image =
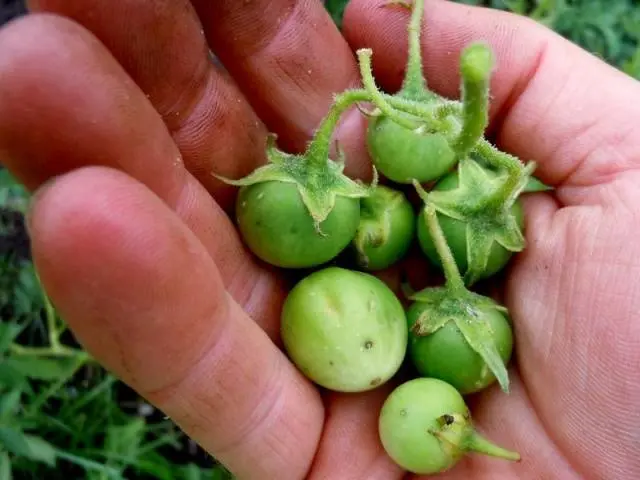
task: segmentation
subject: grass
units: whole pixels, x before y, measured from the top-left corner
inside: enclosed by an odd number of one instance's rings
[[[26,479],[135,479],[220,480],[233,478],[226,470],[191,441],[168,419],[94,362],[92,358],[78,346],[43,293],[29,256],[29,242],[24,230],[23,217],[28,201],[28,193],[4,170],[0,170],[0,316],[3,321],[0,325],[0,480],[15,478]],[[530,16],[552,28],[635,78],[640,78],[640,8],[631,0],[494,0],[486,1],[468,0],[461,3],[481,4]],[[326,6],[339,26],[346,0],[326,0]]]

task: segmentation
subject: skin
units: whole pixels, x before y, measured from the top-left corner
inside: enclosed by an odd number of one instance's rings
[[[75,335],[99,361],[153,403],[241,478],[338,478],[399,479],[407,477],[385,454],[377,436],[377,414],[389,387],[359,395],[323,395],[292,366],[278,347],[279,315],[289,282],[246,254],[224,206],[233,202],[230,192],[209,177],[212,170],[237,179],[236,169],[252,170],[262,157],[266,128],[275,130],[290,149],[301,149],[329,107],[333,93],[358,82],[353,50],[373,47],[375,73],[381,86],[392,91],[400,86],[408,11],[380,8],[382,0],[352,0],[345,14],[343,38],[318,2],[256,1],[249,4],[228,0],[213,2],[158,1],[40,0],[30,6],[41,13],[10,24],[0,31],[0,148],[3,163],[31,189],[38,189],[28,221],[34,257],[46,290]],[[516,464],[475,456],[463,459],[444,479],[640,478],[639,398],[640,332],[639,241],[640,163],[638,156],[640,85],[539,25],[517,16],[436,0],[426,2],[425,71],[434,90],[451,97],[458,96],[458,54],[470,38],[483,38],[495,49],[498,62],[492,82],[492,137],[502,148],[539,163],[538,176],[557,190],[528,196],[526,203],[528,249],[514,261],[503,295],[514,321],[517,354],[509,397],[493,387],[473,399],[473,416],[480,430],[494,441],[519,451],[524,459]],[[347,154],[349,173],[369,179],[362,115],[354,109],[335,136]],[[210,62],[204,39],[221,58],[234,82]]]
[[[460,272],[464,275],[468,267],[467,250],[467,238],[466,227],[467,223],[438,213],[438,219],[445,236],[450,247]],[[423,209],[421,209],[418,219],[416,232],[419,243],[423,251],[433,265],[440,266],[441,262],[432,239],[426,226]],[[504,268],[512,257],[513,253],[506,249],[495,241],[491,248],[486,268],[481,278],[487,278],[495,274]],[[449,190],[458,186],[457,172],[452,172],[440,180],[435,188],[441,190]],[[512,207],[511,211],[516,217],[521,229],[524,227],[524,212],[522,203],[519,199]]]
[[[454,322],[450,321],[437,331],[427,336],[420,336],[410,333],[409,348],[409,354],[417,370],[422,376],[442,379],[452,385],[463,394],[470,394],[481,390],[496,382],[495,377],[479,354],[472,349]],[[488,324],[501,357],[506,365],[511,357],[513,345],[513,336],[510,324],[503,314],[497,310],[484,312],[484,319]],[[419,302],[415,302],[407,311],[407,319],[409,326],[413,325],[424,309]]]
[[[351,242],[360,221],[360,200],[338,196],[330,214],[320,225],[324,235],[317,235],[313,221],[298,191],[297,185],[283,182],[263,182],[241,189],[238,195],[236,212],[239,228],[243,235],[243,239],[255,254],[266,262],[285,268],[303,268],[316,266],[332,260]]]
[[[388,381],[399,369],[405,357],[408,335],[407,322],[404,309],[399,300],[383,281],[369,274],[329,266],[306,277],[291,291],[283,308],[281,329],[284,345],[290,358],[306,376],[321,386],[335,391],[356,392],[370,390]]]

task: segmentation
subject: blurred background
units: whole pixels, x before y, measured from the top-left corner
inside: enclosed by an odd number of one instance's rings
[[[21,479],[76,479],[105,480],[109,479],[212,480],[231,479],[231,475],[178,430],[172,422],[96,364],[78,347],[42,291],[29,258],[29,241],[24,229],[24,214],[29,195],[3,168],[0,157],[0,324],[0,480]],[[634,0],[457,0],[461,3],[482,5],[530,16],[635,78],[640,80],[640,5]],[[26,12],[22,0],[0,0],[0,25]],[[346,0],[326,0],[324,4],[339,27]]]

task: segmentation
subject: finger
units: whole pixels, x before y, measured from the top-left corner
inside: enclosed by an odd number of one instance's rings
[[[637,211],[599,206],[563,208],[553,215],[556,205],[542,195],[527,204],[528,247],[519,254],[506,287],[506,303],[514,319],[515,350],[521,374],[527,383],[530,399],[539,419],[556,443],[574,465],[581,465],[595,477],[607,477],[613,468],[635,479],[640,471],[640,463],[636,454],[640,444],[634,433],[638,430],[638,418],[634,401],[640,394],[640,384],[628,380],[637,377],[639,328],[634,316],[640,306],[636,279],[639,266],[640,250],[638,243],[629,240],[638,236]],[[583,412],[599,412],[585,416]],[[637,197],[631,205],[637,205]]]
[[[286,289],[270,271],[260,266],[247,253],[229,219],[197,181],[185,169],[179,152],[160,117],[142,93],[99,42],[83,28],[66,19],[46,14],[26,16],[0,31],[0,92],[0,149],[4,164],[25,184],[32,190],[51,177],[89,164],[110,166],[122,170],[144,184],[177,212],[205,246],[217,263],[224,282],[232,296],[276,339],[280,303]],[[254,300],[264,294],[269,301],[259,303]]]
[[[448,97],[459,97],[459,53],[471,41],[482,40],[488,42],[496,53],[497,64],[491,86],[493,126],[498,144],[526,161],[533,160],[539,163],[538,175],[548,184],[580,187],[556,191],[564,204],[583,202],[587,191],[599,192],[598,186],[609,181],[618,174],[638,167],[635,139],[640,132],[636,105],[640,99],[640,84],[546,28],[527,18],[499,11],[434,0],[426,0],[423,44],[426,77],[434,90]],[[403,9],[381,7],[387,0],[352,0],[345,13],[344,24],[345,35],[353,48],[372,47],[375,76],[388,90],[397,88],[401,80],[406,54],[408,12]]]
[[[403,478],[405,472],[388,457],[381,444],[378,432],[378,419],[380,410],[384,401],[391,391],[392,385],[388,384],[373,391],[359,394],[341,394],[329,392],[326,397],[327,417],[320,448],[316,455],[309,480],[336,478],[347,480],[365,479],[370,480],[391,480]]]
[[[323,408],[316,390],[301,376],[266,336],[226,293],[222,279],[204,247],[178,217],[149,190],[121,172],[103,167],[87,167],[64,175],[38,193],[29,220],[35,263],[53,303],[89,352],[182,427],[192,437],[240,478],[303,478],[312,460],[322,428]]]
[[[231,178],[238,178],[247,174],[264,161],[266,130],[233,82],[210,60],[209,51],[198,18],[188,0],[155,0],[148,2],[129,0],[115,2],[104,0],[30,0],[29,4],[32,11],[56,13],[71,18],[88,29],[104,44],[146,95],[163,119],[180,150],[187,169],[211,192],[222,207],[229,212],[232,208],[236,189],[216,179],[211,172]]]
[[[192,0],[202,21],[209,44],[237,82],[269,129],[279,135],[283,148],[299,151],[303,149],[331,105],[333,94],[358,83],[359,79],[353,54],[321,2],[317,0],[256,0],[249,4],[232,0],[205,1]],[[360,115],[353,114],[345,117],[343,126],[336,136],[347,154],[349,171],[358,170],[367,175],[366,154],[361,143],[363,122]]]

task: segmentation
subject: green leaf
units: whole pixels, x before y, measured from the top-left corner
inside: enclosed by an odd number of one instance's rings
[[[15,455],[28,457],[30,453],[29,444],[24,433],[21,431],[10,427],[0,426],[0,443],[6,450]]]
[[[218,463],[211,471],[211,480],[234,480],[235,477],[222,465]]]
[[[18,409],[20,402],[22,391],[22,389],[14,388],[14,389],[5,394],[0,397],[0,420],[4,420],[15,413]]]
[[[129,459],[134,459],[138,454],[139,448],[144,436],[146,424],[142,418],[136,418],[128,424],[122,425],[110,425],[107,430],[107,434],[105,442],[105,449],[107,454],[112,453],[122,455]]]
[[[11,453],[38,462],[44,463],[52,467],[56,465],[56,451],[53,446],[41,438],[36,436],[26,434],[19,430],[8,427],[0,427],[0,443]]]
[[[81,467],[87,471],[87,478],[92,474],[89,472],[98,472],[100,475],[100,480],[107,479],[119,480],[124,478],[119,471],[113,468],[95,461],[63,451],[57,451],[58,457]]]
[[[4,354],[8,349],[15,339],[19,335],[22,330],[22,326],[16,323],[0,323],[0,355]]]
[[[72,366],[77,363],[77,359],[70,357],[52,358],[38,357],[27,355],[15,355],[5,360],[5,363],[20,373],[36,380],[61,380],[72,375]]]
[[[56,465],[56,449],[49,443],[40,437],[29,435],[25,435],[31,453],[29,457],[33,460],[41,462],[53,467]]]
[[[182,480],[202,480],[203,478],[202,470],[192,463],[182,468],[181,473],[180,471]]]
[[[38,462],[44,463],[52,467],[56,465],[56,451],[53,446],[41,438],[36,436],[26,434],[20,430],[8,427],[0,427],[0,443],[11,453],[17,456],[23,457]]]
[[[347,4],[349,0],[325,0],[324,4],[326,9],[330,14],[333,20],[338,27],[341,28],[344,11]]]
[[[137,472],[146,474],[152,478],[160,480],[173,480],[177,477],[173,474],[175,469],[172,463],[166,458],[155,451],[151,451],[143,456],[136,462],[135,467]]]
[[[0,480],[12,480],[12,473],[11,462],[7,453],[3,452],[4,453],[0,453]]]
[[[201,468],[191,462],[190,464],[177,468],[177,474],[172,477],[181,480],[234,480],[235,477],[222,465],[218,464],[212,468],[209,469]]]
[[[0,365],[0,385],[8,389],[11,389],[23,386],[27,382],[27,378],[24,374],[20,372],[10,365],[9,366],[4,360]]]

